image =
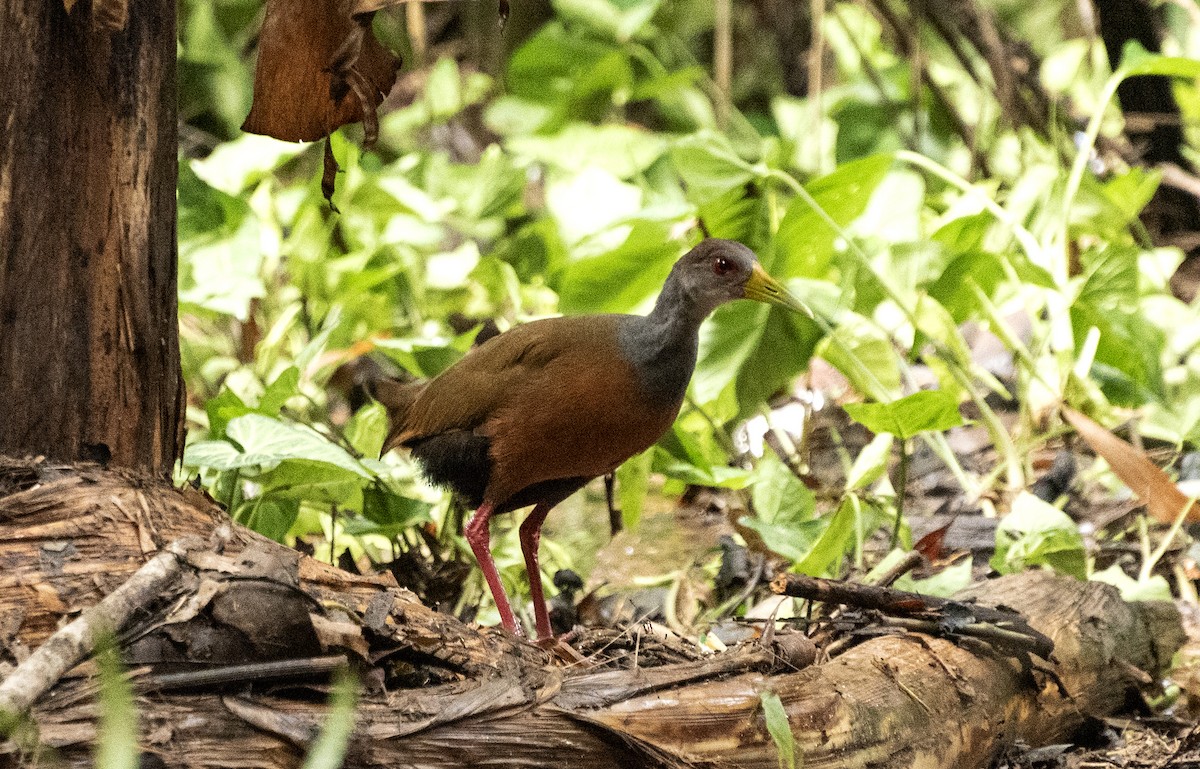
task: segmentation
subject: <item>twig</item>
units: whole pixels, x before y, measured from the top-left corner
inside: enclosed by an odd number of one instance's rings
[[[1154,765],[1153,769],[1166,769],[1174,764],[1175,760],[1190,746],[1193,738],[1200,729],[1200,722],[1192,725],[1190,729],[1180,740],[1174,751],[1169,755]]]
[[[797,574],[786,573],[778,576],[771,582],[771,589],[776,593],[832,604],[843,604],[877,611],[892,617],[904,617],[931,622],[919,628],[926,631],[986,638],[1004,646],[1024,649],[1044,659],[1050,659],[1054,646],[1052,640],[1030,626],[1021,615],[1013,611],[881,587],[815,578]],[[979,629],[983,623],[993,626],[990,630]]]
[[[885,587],[889,587],[901,577],[923,563],[924,557],[919,551],[914,550],[907,552],[903,558],[868,584]]]
[[[190,551],[209,548],[210,544],[198,538],[188,537],[173,542],[147,562],[118,587],[98,603],[84,610],[79,617],[54,633],[0,684],[0,714],[14,715],[25,712],[69,670],[93,652],[100,637],[120,631],[138,611],[165,593],[181,574],[181,567]]]
[[[732,0],[716,0],[714,4],[714,80],[718,91],[717,108],[717,125],[723,131],[728,130],[731,109],[732,61],[732,38],[733,34],[732,11]]]
[[[159,691],[200,687],[229,683],[239,683],[262,680],[272,680],[297,677],[312,677],[331,674],[349,663],[344,655],[328,656],[220,666],[201,670],[147,676],[139,680],[139,689]]]

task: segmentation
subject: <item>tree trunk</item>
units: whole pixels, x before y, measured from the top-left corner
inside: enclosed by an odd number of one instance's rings
[[[62,0],[8,0],[0,9],[0,256],[0,451],[70,460],[85,459],[168,474],[181,449],[183,393],[178,344],[176,286],[176,175],[175,3],[171,0],[131,0],[126,19],[119,19],[120,2],[77,3],[69,14]]]

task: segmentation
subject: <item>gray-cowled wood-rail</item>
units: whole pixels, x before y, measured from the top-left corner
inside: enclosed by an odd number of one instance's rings
[[[538,568],[540,529],[551,509],[592,479],[612,471],[625,460],[647,449],[670,427],[678,413],[697,359],[699,326],[721,304],[739,298],[755,299],[806,313],[804,306],[765,272],[748,247],[732,241],[707,238],[676,262],[651,313],[646,316],[612,314],[544,319],[520,325],[483,343],[434,379],[417,385],[380,382],[375,393],[388,409],[391,429],[383,450],[407,447],[432,483],[449,488],[477,510],[465,527],[465,536],[481,567],[505,628],[520,632],[490,553],[489,518],[531,505],[535,508],[520,527],[519,536],[529,578],[538,638],[552,636]]]

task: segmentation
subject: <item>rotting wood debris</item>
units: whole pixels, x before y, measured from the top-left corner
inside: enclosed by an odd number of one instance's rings
[[[978,637],[949,640],[905,629],[863,640],[825,663],[809,664],[817,651],[801,632],[788,631],[705,658],[655,667],[654,637],[637,638],[637,652],[613,653],[598,667],[555,665],[547,652],[502,632],[476,629],[423,606],[386,576],[349,575],[232,525],[227,538],[210,539],[229,519],[202,495],[113,471],[14,464],[0,466],[0,616],[21,621],[0,623],[0,642],[10,663],[26,659],[66,620],[113,592],[175,540],[200,536],[205,546],[173,549],[180,575],[132,614],[117,639],[137,685],[141,749],[169,766],[296,767],[324,719],[328,671],[344,659],[357,671],[364,687],[347,767],[464,767],[505,759],[512,765],[594,767],[777,766],[776,747],[766,730],[760,699],[769,690],[781,698],[805,767],[981,767],[1018,741],[1035,746],[1064,741],[1087,719],[1119,710],[1130,691],[1156,680],[1182,639],[1177,613],[1170,604],[1125,604],[1111,587],[1037,572],[985,582],[961,597],[978,620],[985,607],[1018,603],[1032,636],[1053,640],[1053,658],[1031,667]],[[97,715],[92,664],[83,662],[58,680],[30,711],[42,749],[11,739],[0,750],[28,765],[90,767]]]

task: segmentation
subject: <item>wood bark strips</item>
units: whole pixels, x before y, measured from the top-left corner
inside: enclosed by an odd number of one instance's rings
[[[756,644],[696,661],[646,668],[655,639],[641,638],[638,666],[631,651],[595,667],[552,665],[548,654],[502,632],[476,629],[425,608],[385,578],[343,574],[236,527],[224,552],[192,551],[182,563],[181,576],[120,635],[127,664],[154,671],[137,677],[141,748],[174,767],[297,767],[325,717],[325,674],[341,656],[354,662],[365,684],[347,767],[462,767],[488,765],[543,767],[772,767],[779,760],[762,718],[761,696],[769,690],[781,697],[806,767],[981,767],[1017,739],[1035,745],[1066,739],[1087,716],[1110,714],[1122,706],[1130,689],[1157,676],[1180,641],[1179,621],[1172,606],[1123,603],[1110,586],[1036,573],[987,582],[966,596],[981,605],[1019,605],[1031,627],[1054,640],[1053,677],[972,638],[958,644],[911,631],[870,638],[826,663],[807,666],[813,649],[796,633],[779,632],[770,646]],[[0,622],[0,647],[11,661],[45,642],[60,616],[112,592],[166,542],[191,534],[205,534],[225,522],[223,514],[199,496],[109,472],[0,468],[0,618],[26,608],[17,627]],[[31,711],[42,743],[53,748],[58,766],[90,767],[96,720],[95,686],[85,666],[67,674]]]
[[[178,351],[175,249],[176,221],[175,3],[168,0],[131,0],[126,28],[116,32],[94,22],[87,4],[78,4],[69,15],[60,0],[14,0],[0,4],[0,249],[0,450],[13,454],[38,454],[65,460],[88,459],[168,473],[182,443],[183,394]]]
[[[179,576],[182,563],[189,549],[203,547],[205,542],[173,542],[151,559],[126,581],[96,604],[84,610],[79,617],[57,631],[0,683],[0,718],[24,712],[54,685],[71,668],[92,654],[103,636],[115,634],[126,626],[135,614],[154,602]]]

